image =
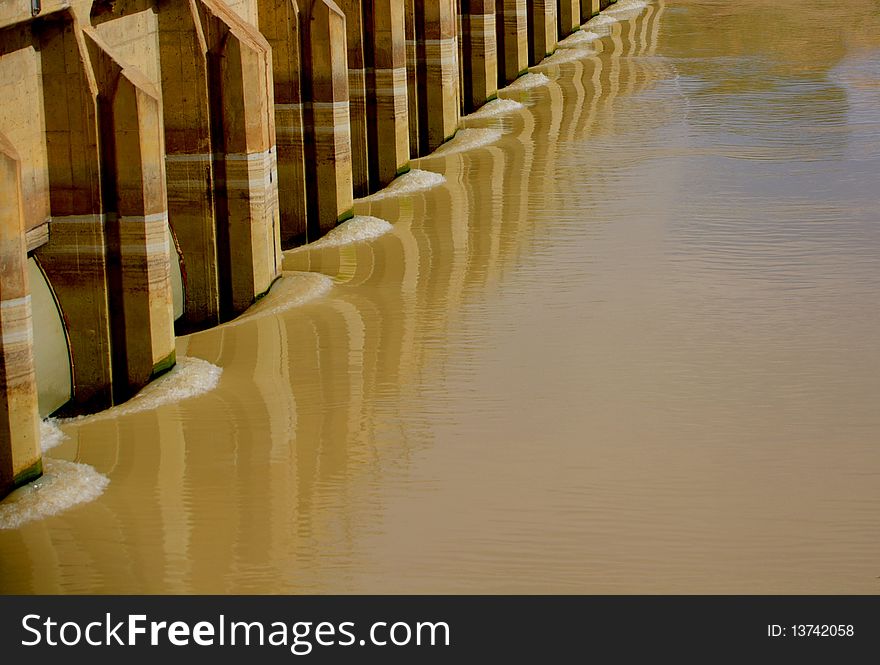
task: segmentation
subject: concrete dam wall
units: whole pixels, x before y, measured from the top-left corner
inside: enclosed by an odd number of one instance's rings
[[[41,474],[39,419],[54,413],[90,413],[124,401],[175,363],[175,335],[210,327],[237,316],[268,291],[281,270],[282,250],[315,240],[352,215],[353,200],[379,190],[408,169],[409,159],[429,154],[456,133],[462,115],[474,111],[555,49],[558,42],[610,3],[603,0],[321,0],[5,0],[0,3],[0,391],[0,497]]]

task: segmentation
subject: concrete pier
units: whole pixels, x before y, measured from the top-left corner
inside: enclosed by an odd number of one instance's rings
[[[108,268],[108,301],[115,314],[111,319],[111,339],[114,401],[124,401],[154,377],[174,365],[174,341],[169,246],[167,240],[168,213],[166,199],[159,95],[152,84],[136,69],[126,68],[92,28],[83,32],[98,92],[98,124],[101,137],[102,188]]]
[[[580,28],[581,20],[581,0],[558,0],[557,20],[558,22],[558,38],[563,39]]]
[[[344,14],[332,0],[314,0],[302,22],[304,28],[303,77],[304,119],[307,137],[306,159],[311,168],[307,170],[308,240],[314,240],[353,215],[352,162],[348,83],[349,79],[345,40],[346,30]]]
[[[455,135],[462,115],[477,109],[556,48],[556,42],[608,4],[605,0],[336,0],[179,0],[42,0],[39,6],[16,0],[0,6],[0,172],[2,236],[0,379],[4,387],[0,426],[0,495],[41,472],[36,414],[93,412],[123,401],[174,364],[175,335],[209,327],[237,316],[268,290],[280,273],[281,249],[317,239],[353,214],[353,198],[374,192],[408,169],[410,158],[428,154]],[[34,338],[30,294],[39,293],[40,312],[54,332]],[[35,372],[34,367],[58,366],[58,372]],[[38,286],[28,286],[28,270]]]
[[[452,137],[458,128],[459,118],[459,83],[457,21],[454,0],[415,0],[417,55],[417,76],[422,84],[419,89],[419,100],[420,154],[427,154]]]
[[[557,0],[527,0],[529,17],[528,39],[529,43],[529,65],[536,65],[545,57],[553,53],[557,43]]]
[[[498,86],[502,87],[512,82],[527,71],[529,64],[529,53],[528,0],[496,0],[496,25],[497,47]]]
[[[275,125],[278,168],[278,192],[282,247],[286,248],[305,241],[307,216],[304,132],[302,93],[301,13],[297,0],[258,0],[260,30],[271,47],[274,83]]]
[[[369,172],[366,65],[365,52],[365,31],[364,18],[366,9],[363,0],[338,0],[338,6],[345,16],[348,76],[349,113],[353,191],[356,198],[369,194]]]
[[[364,0],[366,35],[365,44],[367,83],[368,150],[370,179],[370,191],[375,191],[388,184],[398,175],[408,169],[409,153],[408,102],[406,31],[404,4],[395,0]]]
[[[0,133],[0,258],[3,268],[2,282],[0,286],[0,498],[16,487],[40,476],[42,472],[38,424],[37,395],[34,373],[30,301],[26,269],[26,249],[19,156],[9,141]]]
[[[497,95],[498,69],[495,0],[462,0],[461,7],[462,15],[463,87],[464,93],[463,106],[466,113],[475,110]]]
[[[601,0],[580,0],[581,10],[581,23],[585,22],[600,12],[600,4]]]

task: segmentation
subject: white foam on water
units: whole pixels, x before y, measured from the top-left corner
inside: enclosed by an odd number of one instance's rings
[[[498,98],[487,103],[472,113],[463,118],[468,120],[488,118],[514,112],[524,108],[523,104],[515,100],[509,99]]]
[[[507,86],[502,90],[509,90],[513,91],[520,90],[525,90],[549,84],[550,80],[545,74],[538,72],[530,72],[518,78],[513,82]]]
[[[58,420],[54,418],[48,418],[40,421],[40,432],[41,450],[44,453],[56,447],[68,437],[60,428],[58,424]]]
[[[388,221],[368,215],[357,215],[335,227],[324,236],[314,242],[287,251],[288,254],[300,252],[305,250],[320,249],[341,246],[373,239],[390,232],[394,228]]]
[[[608,36],[611,32],[611,26],[618,22],[618,18],[608,15],[607,11],[594,17],[588,21],[582,26],[582,30],[593,32],[601,36]]]
[[[58,514],[76,505],[91,501],[101,495],[109,483],[109,479],[89,465],[68,461],[45,458],[43,462],[44,473],[40,478],[14,491],[0,503],[0,529],[15,529],[26,523]]]
[[[547,57],[540,63],[532,68],[534,70],[539,70],[543,68],[586,59],[593,55],[594,51],[583,48],[564,48],[556,50],[552,55]]]
[[[398,177],[382,190],[364,198],[363,201],[375,201],[394,196],[408,195],[440,185],[446,182],[446,178],[441,174],[425,170],[413,169]]]
[[[495,142],[501,138],[502,134],[501,130],[493,128],[465,128],[459,130],[451,140],[445,143],[432,153],[429,157],[438,156],[444,156],[482,147]]]
[[[612,16],[620,20],[624,20],[633,18],[643,11],[649,4],[643,0],[618,0],[618,2],[606,9],[604,13]]]
[[[225,325],[229,326],[261,316],[278,314],[327,294],[333,288],[333,280],[325,274],[314,272],[291,272],[283,272],[282,278],[276,282],[269,294],[253,305],[239,317]]]
[[[576,48],[593,47],[595,41],[602,37],[594,31],[580,29],[558,43],[558,48]]]
[[[133,397],[124,403],[95,414],[59,419],[60,424],[88,422],[129,415],[158,408],[164,405],[179,402],[211,391],[218,385],[223,369],[200,358],[183,356],[179,358],[175,366],[170,371],[147,385]]]

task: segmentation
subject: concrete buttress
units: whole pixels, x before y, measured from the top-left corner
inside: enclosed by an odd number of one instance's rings
[[[0,499],[15,487],[41,476],[42,467],[38,423],[37,395],[34,377],[33,342],[30,298],[27,281],[26,252],[18,154],[6,138],[0,134],[0,265],[3,279],[0,283]]]

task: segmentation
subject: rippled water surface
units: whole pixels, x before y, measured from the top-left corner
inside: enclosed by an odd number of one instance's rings
[[[89,465],[110,483],[96,500],[0,532],[0,592],[795,592],[880,593],[880,1],[789,3],[772,0],[653,0],[617,10],[588,28],[600,38],[571,41],[567,51],[518,88],[500,93],[509,102],[467,121],[467,132],[438,154],[415,162],[418,171],[395,191],[358,204],[358,226],[319,247],[287,253],[284,280],[241,321],[179,340],[179,353],[206,363],[190,363],[177,375],[174,402],[151,395],[147,407],[59,424],[66,437],[48,456]]]

